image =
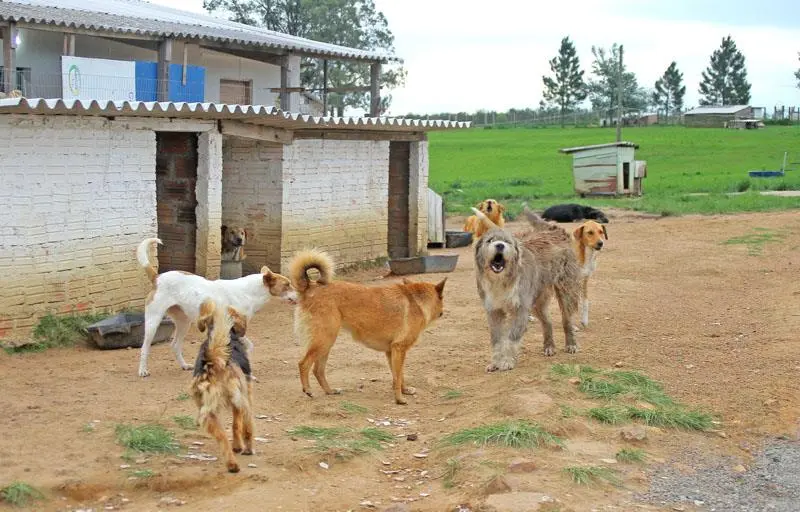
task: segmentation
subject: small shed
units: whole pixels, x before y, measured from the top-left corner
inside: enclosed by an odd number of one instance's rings
[[[560,149],[561,153],[573,155],[573,172],[575,191],[582,197],[589,195],[642,195],[642,181],[646,174],[646,161],[635,161],[635,151],[639,146],[632,142],[623,141],[611,143]]]
[[[724,105],[722,106],[701,106],[689,111],[684,114],[684,124],[688,127],[714,127],[721,128],[725,127],[727,123],[736,119],[753,119],[752,107],[745,105]]]

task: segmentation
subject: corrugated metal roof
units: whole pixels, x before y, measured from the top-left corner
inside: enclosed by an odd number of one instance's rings
[[[633,147],[634,149],[638,149],[639,145],[632,142],[624,141],[618,142],[586,146],[566,148],[559,150],[560,152],[569,154],[570,153],[578,152],[597,149],[611,147]]]
[[[701,106],[685,113],[684,115],[715,114],[734,114],[750,107],[747,105],[729,105],[725,106]]]
[[[0,21],[9,21],[53,25],[60,27],[112,33],[119,37],[132,35],[204,40],[219,43],[235,43],[258,48],[270,48],[323,56],[362,60],[399,61],[397,57],[381,52],[368,51],[315,41],[221,19],[207,15],[183,11],[138,0],[0,0]]]
[[[108,117],[120,116],[220,120],[236,120],[253,124],[293,129],[344,129],[398,131],[427,131],[447,129],[469,128],[472,123],[441,120],[415,120],[384,117],[380,118],[348,117],[319,117],[282,111],[273,107],[257,105],[237,105],[205,103],[114,101],[10,98],[0,100],[0,114],[77,115]]]

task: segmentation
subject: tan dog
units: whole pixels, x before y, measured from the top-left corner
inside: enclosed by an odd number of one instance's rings
[[[506,208],[494,199],[487,199],[475,206],[480,211],[496,226],[501,228],[505,225],[503,214]],[[469,216],[462,231],[473,233],[473,239],[476,240],[482,236],[488,230],[486,224],[481,222],[476,215]]]
[[[201,304],[197,327],[202,332],[209,330],[206,341],[202,344],[195,363],[191,393],[199,410],[197,421],[219,444],[229,472],[235,473],[240,470],[234,454],[253,455],[253,441],[252,386],[250,364],[243,339],[247,325],[247,319],[231,306],[225,308],[219,307],[209,298]],[[226,409],[231,409],[233,414],[233,448],[229,442],[219,415]]]
[[[402,395],[415,395],[415,389],[404,385],[403,367],[407,353],[428,325],[441,316],[443,311],[443,289],[447,278],[436,284],[405,280],[401,282],[382,286],[370,286],[333,280],[333,262],[326,253],[314,250],[297,253],[289,264],[289,276],[299,296],[299,305],[295,311],[295,333],[307,342],[307,352],[298,365],[303,392],[310,396],[309,373],[313,365],[314,375],[326,394],[339,394],[328,385],[325,373],[328,356],[341,328],[348,330],[354,339],[368,347],[385,353],[392,375],[396,404],[407,404]],[[307,272],[315,268],[320,275],[316,282],[310,280]]]
[[[222,235],[222,246],[221,259],[224,261],[243,261],[246,257],[244,250],[248,237],[246,229],[238,227],[229,227],[224,225],[221,227]]]
[[[604,240],[608,239],[606,227],[595,221],[589,220],[573,231],[572,237],[573,245],[581,271],[581,278],[582,282],[581,293],[581,323],[583,327],[587,327],[589,323],[589,314],[588,283],[589,279],[596,268],[596,261],[597,255],[604,245]]]

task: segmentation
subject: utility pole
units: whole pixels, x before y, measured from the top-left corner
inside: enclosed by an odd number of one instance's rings
[[[619,51],[619,57],[617,79],[618,92],[617,105],[617,116],[616,137],[616,141],[619,142],[622,140],[622,133],[623,91],[622,74],[623,68],[623,46],[620,44]]]

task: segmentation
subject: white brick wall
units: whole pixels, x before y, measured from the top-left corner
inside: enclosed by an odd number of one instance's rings
[[[258,269],[265,264],[277,272],[280,267],[281,251],[281,205],[283,194],[282,169],[283,145],[279,144],[235,137],[226,137],[223,142],[222,215],[222,224],[245,227],[250,235],[246,248],[248,267]]]
[[[428,162],[428,141],[410,142],[409,169],[409,214],[410,218],[409,227],[410,255],[421,255],[427,253],[428,231],[428,219],[427,196],[429,171]]]
[[[196,273],[210,279],[217,279],[220,275],[222,200],[223,191],[222,178],[222,165],[223,139],[221,134],[216,131],[201,133],[198,139],[198,160],[196,190],[196,197],[197,201],[196,212],[197,237],[196,244]]]
[[[135,261],[132,249],[144,238],[156,234],[155,135],[153,131],[116,129],[106,120],[93,118],[0,116],[0,290],[0,339],[12,335],[25,335],[41,314],[47,311],[67,311],[73,306],[80,309],[115,308],[143,300],[143,276]]]
[[[281,256],[282,270],[295,251],[310,247],[316,247],[330,252],[339,267],[387,256],[389,141],[357,141],[298,139],[293,144],[284,146],[283,161],[283,207]]]

